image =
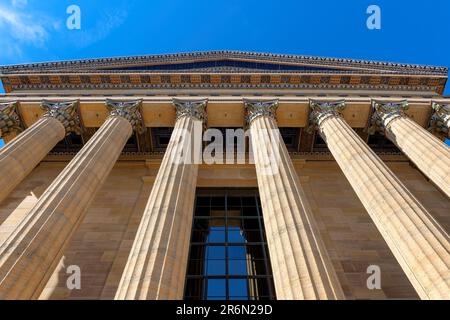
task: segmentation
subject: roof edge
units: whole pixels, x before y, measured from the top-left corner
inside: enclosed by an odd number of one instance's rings
[[[281,62],[306,63],[318,64],[318,63],[350,66],[359,67],[365,67],[391,69],[402,69],[406,71],[433,73],[443,76],[448,76],[448,67],[436,66],[376,61],[356,59],[309,56],[289,54],[281,54],[227,50],[216,50],[214,51],[186,52],[178,53],[131,56],[124,56],[105,58],[83,59],[21,64],[0,66],[0,74],[6,74],[16,71],[35,71],[49,68],[82,67],[109,64],[132,63],[136,63],[148,61],[173,60],[179,59],[180,61],[192,59],[196,59],[225,55],[230,55],[230,58],[243,58],[267,60],[273,59],[272,61],[277,59]]]

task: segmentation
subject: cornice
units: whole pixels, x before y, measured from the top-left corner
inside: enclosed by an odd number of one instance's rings
[[[71,90],[90,89],[94,90],[117,89],[328,89],[361,90],[426,91],[430,91],[442,94],[446,83],[446,78],[424,77],[385,76],[337,75],[312,75],[272,74],[205,75],[188,75],[170,74],[166,75],[156,74],[154,75],[137,75],[133,76],[121,75],[108,75],[104,76],[92,75],[72,75],[68,76],[62,75],[48,77],[44,76],[9,76],[1,78],[6,92],[11,92],[15,90]]]
[[[289,64],[302,64],[314,66],[324,66],[350,68],[358,68],[372,70],[381,70],[407,74],[430,74],[434,75],[447,76],[449,69],[445,67],[386,62],[352,59],[305,56],[301,55],[279,54],[223,50],[225,51],[214,51],[168,54],[122,57],[91,59],[38,63],[4,66],[0,67],[0,74],[17,73],[30,73],[44,70],[57,72],[63,70],[88,70],[111,67],[137,66],[147,64],[176,63],[194,61],[203,61],[219,59],[262,61]]]

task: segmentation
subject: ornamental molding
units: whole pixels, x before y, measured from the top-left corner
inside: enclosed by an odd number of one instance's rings
[[[70,135],[70,133],[74,133],[80,135],[83,131],[82,121],[79,112],[79,100],[69,101],[55,101],[43,100],[41,104],[41,108],[44,112],[43,117],[51,117],[59,120],[64,127],[66,131],[66,135]]]
[[[431,132],[437,132],[450,133],[450,103],[444,103],[432,101],[432,113],[428,130]]]
[[[177,73],[115,74],[111,73],[103,74],[60,74],[48,76],[44,75],[6,75],[1,78],[7,93],[16,90],[72,90],[133,89],[146,89],[150,90],[169,89],[316,89],[361,90],[418,91],[442,93],[446,82],[446,78],[422,77],[391,75],[355,75],[346,73],[338,74],[326,74],[263,73],[217,74],[183,74]]]
[[[346,106],[345,100],[329,101],[323,101],[311,99],[309,101],[310,108],[309,117],[309,126],[307,132],[311,134],[314,130],[318,130],[323,122],[327,119],[331,117],[342,117],[342,112]]]
[[[18,108],[18,101],[10,102],[0,103],[0,138],[8,134],[13,133],[18,133],[24,130],[23,122],[20,115]]]
[[[247,127],[249,127],[253,121],[257,118],[261,116],[271,117],[276,122],[276,111],[279,105],[279,99],[269,100],[255,100],[243,99],[244,104],[245,108],[245,119]]]
[[[109,112],[109,116],[115,117],[118,116],[123,118],[129,121],[132,126],[134,131],[140,134],[144,133],[145,129],[144,121],[142,115],[142,99],[125,101],[121,100],[106,99],[106,106]]]
[[[191,62],[223,59],[234,60],[241,60],[262,61],[276,63],[303,64],[315,66],[329,66],[357,68],[405,73],[432,74],[447,76],[448,68],[444,67],[385,62],[338,58],[315,57],[300,55],[276,54],[239,51],[225,50],[215,51],[184,53],[123,57],[77,60],[53,62],[39,63],[5,66],[0,67],[0,73],[4,74],[14,72],[32,72],[48,70],[89,70],[101,68],[108,68],[145,65],[151,64]]]
[[[207,120],[207,114],[206,110],[208,102],[208,99],[195,100],[173,99],[172,103],[176,110],[176,121],[184,117],[192,117],[198,120],[202,121],[203,125],[206,126]]]
[[[405,112],[409,107],[408,100],[396,101],[381,101],[373,99],[371,103],[372,107],[372,114],[369,120],[370,126],[369,124],[368,133],[373,135],[376,131],[380,131],[383,135],[386,129],[392,121],[398,118],[407,116]]]

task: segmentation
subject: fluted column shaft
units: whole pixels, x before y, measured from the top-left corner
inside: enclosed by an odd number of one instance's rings
[[[157,175],[144,212],[115,297],[118,300],[179,300],[183,299],[191,230],[198,171],[198,161],[194,161],[193,157],[196,153],[201,151],[201,141],[202,123],[206,114],[206,101],[182,101],[174,100],[174,104],[177,110],[177,120],[170,140]]]
[[[386,125],[385,131],[386,136],[400,148],[417,167],[450,198],[450,148],[428,131],[423,128],[415,122],[405,116],[400,116],[384,124]]]
[[[277,299],[283,300],[318,299],[345,299],[341,288],[330,259],[322,242],[321,237],[312,212],[298,178],[288,152],[284,144],[274,118],[268,115],[261,115],[252,120],[250,124],[251,140],[263,212],[263,216],[272,268]]]
[[[0,151],[0,202],[4,200],[10,193],[39,163],[66,134],[65,126],[58,120],[51,117],[43,117],[36,122],[12,141],[4,146]]]
[[[402,268],[419,295],[423,299],[450,299],[450,249],[449,236],[427,211],[414,197],[391,171],[339,115],[328,115],[323,113],[319,125],[320,132],[337,162]],[[403,130],[402,121],[397,124],[394,130]],[[416,140],[416,146],[421,143]],[[411,130],[408,134],[415,132]],[[402,139],[405,131],[401,135]]]
[[[42,290],[60,259],[71,237],[81,222],[88,207],[110,172],[132,132],[132,127],[128,120],[120,116],[110,116],[103,125],[61,173],[42,195],[37,203],[0,247],[0,299],[36,299]]]

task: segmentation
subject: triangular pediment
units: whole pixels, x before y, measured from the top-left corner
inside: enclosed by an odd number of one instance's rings
[[[6,66],[0,67],[0,77],[6,92],[12,92],[16,90],[125,90],[206,89],[228,89],[249,90],[260,89],[293,90],[297,89],[370,90],[430,91],[442,93],[446,84],[448,68],[442,67],[426,66],[350,59],[313,57],[297,55],[275,54],[232,51],[210,51],[202,52],[78,60]]]
[[[148,73],[171,72],[230,73],[236,72],[279,73],[337,73],[380,74],[422,74],[447,75],[447,68],[441,67],[426,66],[336,58],[327,58],[296,55],[261,53],[233,51],[211,51],[203,52],[139,56],[78,60],[18,65],[0,67],[0,71],[4,74],[13,73],[37,73],[42,72],[51,73],[78,72],[86,73],[107,72],[143,72]]]
[[[235,59],[220,59],[218,60],[212,59],[210,60],[184,62],[178,63],[144,64],[133,66],[126,66],[128,65],[101,68],[101,70],[115,71],[146,72],[184,72],[217,73],[242,72],[248,73],[255,72],[332,72],[343,71],[338,68],[305,65],[299,64],[280,64],[275,61],[271,62],[251,61]]]

